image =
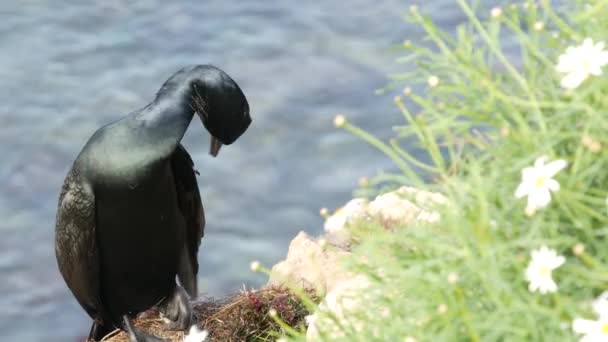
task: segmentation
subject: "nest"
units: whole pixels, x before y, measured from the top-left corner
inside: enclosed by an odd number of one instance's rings
[[[308,312],[306,308],[298,297],[285,288],[275,287],[268,287],[259,290],[249,291],[245,290],[237,294],[220,299],[208,298],[193,303],[193,308],[198,320],[199,327],[208,331],[209,335],[208,341],[224,341],[228,342],[247,341],[264,341],[273,340],[285,333],[280,326],[268,313],[270,309],[276,310],[278,318],[294,329],[304,328],[304,319]],[[168,331],[160,318],[157,310],[153,309],[140,315],[134,322],[136,327],[145,332],[173,342],[181,342],[184,338],[184,332]],[[103,342],[129,342],[127,333],[117,330],[102,339]]]

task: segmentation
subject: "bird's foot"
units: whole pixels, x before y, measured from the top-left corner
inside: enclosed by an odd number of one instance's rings
[[[129,342],[167,342],[167,341],[158,337],[151,335],[146,334],[141,332],[134,328],[127,316],[123,316],[123,321],[124,327],[129,337]]]
[[[167,325],[166,326],[167,330],[184,331],[190,328],[195,321],[194,319],[192,307],[189,300],[189,297],[184,288],[177,284],[172,294],[168,297],[160,304],[159,309],[160,312]]]

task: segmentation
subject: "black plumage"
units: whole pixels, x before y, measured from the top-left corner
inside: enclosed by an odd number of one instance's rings
[[[190,323],[191,311],[183,289],[176,283],[176,274],[182,285],[191,296],[196,296],[197,254],[204,227],[204,214],[192,159],[180,142],[195,112],[199,115],[203,123],[212,136],[211,153],[215,156],[222,144],[231,144],[246,130],[251,122],[247,100],[238,85],[220,69],[206,65],[185,67],[167,80],[149,105],[97,130],[83,148],[66,177],[59,199],[56,223],[56,254],[59,268],[68,286],[80,304],[95,321],[89,337],[97,340],[116,327],[126,329],[134,341],[157,341],[157,338],[140,333],[132,329],[129,318],[157,304],[175,329],[186,329]]]

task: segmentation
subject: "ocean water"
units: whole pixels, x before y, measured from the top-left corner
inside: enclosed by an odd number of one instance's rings
[[[240,140],[224,148],[216,160],[208,155],[208,135],[196,118],[183,141],[201,173],[199,181],[207,217],[206,234],[199,253],[201,295],[218,296],[263,283],[265,277],[249,272],[249,262],[256,259],[269,266],[285,257],[289,242],[301,229],[315,235],[322,229],[319,207],[335,208],[349,199],[358,179],[392,167],[388,159],[355,137],[333,127],[333,116],[343,112],[352,122],[383,138],[391,137],[393,125],[403,123],[392,103],[392,94],[377,96],[373,91],[388,84],[387,75],[412,67],[393,62],[400,55],[389,48],[407,39],[420,40],[422,32],[401,19],[413,2],[393,0],[259,1],[209,1],[111,0],[94,2],[18,0],[0,2],[0,234],[0,341],[77,341],[87,334],[91,321],[74,300],[57,270],[53,247],[54,221],[58,193],[65,175],[77,153],[96,128],[148,103],[166,78],[186,64],[213,63],[233,76],[248,97],[254,122]],[[448,31],[466,19],[453,0],[438,0],[419,5]],[[486,8],[500,2],[483,0]]]

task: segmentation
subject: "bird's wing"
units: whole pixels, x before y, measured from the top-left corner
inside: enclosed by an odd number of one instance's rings
[[[204,235],[204,230],[205,220],[202,202],[196,178],[196,173],[192,159],[181,143],[174,152],[171,158],[172,168],[174,176],[179,208],[183,216],[186,228],[185,237],[185,247],[182,253],[183,256],[180,265],[178,273],[178,278],[183,286],[191,297],[195,297],[198,293],[197,284],[198,263],[197,256],[201,240]]]
[[[82,179],[81,175],[77,168],[73,167],[66,177],[60,195],[56,220],[55,243],[55,250],[59,269],[68,286],[80,304],[94,320],[101,322],[106,315],[100,297],[99,256],[96,235],[95,212],[95,201],[93,191],[88,183]]]

